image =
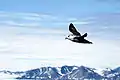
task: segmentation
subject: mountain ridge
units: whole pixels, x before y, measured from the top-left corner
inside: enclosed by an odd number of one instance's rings
[[[111,69],[107,68],[101,71],[102,74],[98,73],[95,68],[91,68],[84,66],[71,66],[63,65],[65,66],[57,67],[42,67],[38,68],[25,71],[18,71],[14,72],[3,70],[4,71],[0,71],[0,75],[2,73],[12,75],[10,76],[15,75],[16,75],[15,79],[32,79],[47,80],[92,80],[90,79],[95,80],[120,80],[120,67],[114,68],[116,69]]]

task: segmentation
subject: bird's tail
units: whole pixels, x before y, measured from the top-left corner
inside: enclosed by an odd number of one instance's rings
[[[82,35],[82,37],[87,37],[87,33],[83,34],[85,35]]]

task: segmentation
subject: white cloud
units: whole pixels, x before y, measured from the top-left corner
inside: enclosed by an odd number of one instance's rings
[[[41,16],[37,13],[14,13],[15,15],[22,16],[28,16],[37,17]]]
[[[0,21],[0,23],[10,25],[20,25],[15,22],[11,20],[8,21],[8,20],[4,21]]]
[[[16,13],[10,12],[12,13],[8,12],[1,12],[0,15],[0,17],[2,17],[0,21],[0,24],[4,23],[3,24],[13,25],[24,26],[28,26],[26,27],[31,26],[29,27],[34,26],[32,27],[37,26],[45,25],[52,26],[55,24],[55,26],[57,26],[70,23],[71,22],[75,24],[88,24],[91,22],[87,21],[83,21],[76,18],[71,18],[59,16],[55,16],[47,14],[35,13]]]
[[[114,42],[107,40],[106,41],[104,40],[99,39],[91,38],[88,37],[89,40],[93,41],[94,44],[90,45],[86,44],[80,44],[74,43],[70,41],[64,39],[65,36],[64,35],[60,36],[55,36],[54,34],[60,34],[61,33],[66,34],[66,31],[54,30],[44,29],[44,30],[40,28],[34,29],[36,28],[17,27],[4,27],[4,28],[6,31],[1,32],[2,34],[6,36],[4,38],[1,34],[0,36],[3,38],[0,40],[0,67],[1,69],[16,70],[26,70],[43,66],[53,66],[72,65],[86,65],[86,66],[102,68],[107,66],[114,67],[119,66],[119,52],[120,52],[119,48]],[[20,32],[23,32],[24,29],[26,33],[30,33],[31,31],[35,32],[39,34],[39,32],[44,31],[41,33],[51,32],[53,33],[53,35],[48,34],[47,36],[41,35],[31,35],[27,34],[19,35],[14,35]],[[3,30],[3,28],[0,29]]]
[[[38,17],[23,17],[23,19],[30,20],[32,20],[41,21],[42,19]]]
[[[34,13],[23,13],[11,12],[12,13],[8,12],[0,12],[0,17],[8,17],[8,19],[11,18],[15,18],[22,19],[33,20],[31,19],[35,20],[39,20],[43,19],[48,20],[57,20],[58,18],[54,16],[46,14]]]
[[[53,29],[48,27],[46,29],[40,26],[41,27],[26,27],[31,25],[33,26],[37,25],[39,26],[41,24],[28,23],[30,24],[24,23],[18,23],[14,21],[10,20],[7,20],[3,23],[8,24],[8,25],[0,27],[0,52],[0,67],[1,69],[16,70],[26,70],[43,66],[52,66],[71,65],[86,65],[86,66],[102,68],[108,66],[106,67],[114,67],[119,66],[120,62],[119,61],[119,52],[120,52],[119,48],[118,43],[115,43],[115,40],[105,40],[98,37],[97,36],[98,39],[95,38],[97,37],[92,37],[92,38],[88,36],[88,40],[90,40],[95,44],[90,45],[86,44],[80,44],[74,43],[70,41],[64,39],[66,34],[68,34],[68,30]],[[32,16],[41,17],[37,14],[29,14],[21,14],[28,17],[32,15]],[[75,24],[87,24],[90,22],[82,22],[76,21],[72,23]],[[50,18],[57,19],[50,16],[46,16],[45,14],[46,19],[50,17]],[[24,27],[19,27],[22,25],[24,25]],[[92,36],[93,33],[94,32],[90,32]],[[14,27],[11,25],[15,25]],[[65,23],[66,25],[66,22],[62,22]],[[61,36],[58,35],[61,34]],[[56,35],[57,33],[57,37]]]
[[[45,14],[35,13],[15,13],[15,15],[18,15],[16,16],[23,18],[21,19],[34,20],[40,21],[43,20],[57,20],[58,18],[54,16]]]
[[[77,21],[79,19],[75,18],[68,18],[68,21]]]

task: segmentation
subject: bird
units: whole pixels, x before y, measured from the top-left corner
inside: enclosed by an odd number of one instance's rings
[[[68,35],[65,39],[67,39],[73,42],[79,43],[90,44],[94,44],[92,42],[85,39],[86,36],[87,38],[87,33],[86,33],[82,35],[81,35],[79,31],[78,33],[78,31],[72,23],[70,23],[69,27],[69,31],[73,34]]]

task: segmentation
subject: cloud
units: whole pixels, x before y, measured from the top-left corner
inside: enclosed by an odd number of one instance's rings
[[[92,41],[94,43],[93,45],[83,44],[77,44],[70,41],[64,39],[67,34],[69,33],[68,30],[63,27],[63,29],[60,29],[60,27],[54,29],[52,25],[50,28],[51,21],[49,23],[50,23],[48,27],[41,26],[41,23],[37,24],[39,23],[33,24],[36,22],[29,22],[27,23],[22,20],[24,23],[18,21],[20,20],[15,21],[11,19],[12,20],[6,20],[0,23],[0,38],[1,36],[0,43],[0,67],[1,69],[14,70],[27,70],[33,68],[37,68],[43,66],[53,66],[72,65],[79,65],[77,66],[83,65],[92,67],[105,68],[106,66],[113,67],[119,66],[119,51],[120,53],[119,46],[119,41],[117,42],[113,39],[108,39],[100,38],[101,34],[107,38],[109,38],[102,34],[104,33],[108,36],[109,34],[105,31],[100,29],[104,27],[90,27],[89,25],[85,25],[88,27],[83,27],[83,25],[80,29],[80,32],[84,31],[82,29],[84,28],[86,32],[87,29],[91,29],[94,31],[87,31],[87,32],[92,34],[90,36],[89,33],[87,39]],[[83,22],[78,19],[73,19],[70,20],[72,20],[74,24],[89,24],[89,21],[83,21]],[[24,18],[34,16],[39,18],[40,16],[41,15],[31,14],[27,15],[27,14],[22,14],[22,16],[24,15]],[[46,16],[45,14],[44,18],[48,21],[49,21],[51,17],[51,20],[57,20],[58,19],[53,17],[49,16]],[[68,25],[69,20],[67,19],[69,18],[62,19],[65,21],[58,21],[59,24],[63,23]],[[9,25],[1,25],[1,23],[4,23]],[[40,27],[34,27],[36,25]],[[30,25],[33,26],[33,27],[29,27]],[[49,20],[46,19],[48,18]],[[20,27],[23,26],[25,27]]]
[[[75,18],[68,18],[68,21],[77,21],[79,19]]]
[[[67,40],[64,40],[64,34],[67,34],[67,30],[52,29],[48,29],[23,27],[1,27],[0,31],[2,35],[0,35],[2,38],[0,41],[0,67],[1,69],[14,70],[26,70],[43,66],[53,66],[72,65],[84,65],[86,66],[102,68],[107,66],[112,67],[120,66],[119,65],[119,56],[120,49],[119,51],[119,46],[116,46],[118,43],[117,44],[109,40],[105,40],[93,38],[90,38],[89,36],[89,40],[91,40],[95,43],[93,45],[81,44],[77,44]],[[58,36],[54,36],[57,34],[62,34],[61,36],[57,35]],[[18,35],[18,33],[20,33],[23,35]],[[42,35],[45,34],[48,33],[45,37],[45,35]],[[34,35],[32,34],[37,33]],[[43,33],[44,34],[41,34],[39,33]],[[4,65],[3,63],[4,61]]]
[[[1,15],[0,18],[1,18],[0,20],[0,24],[9,25],[13,25],[13,26],[15,25],[22,26],[26,27],[24,26],[28,27],[28,26],[32,27],[47,26],[47,27],[51,26],[55,26],[55,27],[60,25],[64,25],[69,23],[72,22],[75,24],[79,24],[82,25],[91,23],[88,21],[83,21],[76,18],[72,18],[57,16],[55,16],[47,14],[33,13],[17,13],[13,12],[15,13],[11,12],[12,13],[8,12],[1,12],[0,15]]]
[[[32,27],[35,26],[33,27],[40,26],[40,24],[38,23],[32,22],[34,23],[23,23],[17,22],[10,20],[12,21],[4,21],[0,22],[2,24],[9,26],[16,26],[20,27],[21,26],[28,27]]]
[[[37,17],[41,16],[37,13],[14,13],[15,15],[20,16],[28,16]]]
[[[2,51],[0,54],[2,54],[0,60],[1,61],[0,64],[4,61],[4,65],[2,65],[1,64],[1,68],[5,67],[4,68],[15,70],[15,69],[20,70],[18,69],[24,70],[25,69],[36,68],[44,65],[46,66],[50,65],[55,66],[66,65],[84,65],[92,67],[103,67],[108,66],[113,67],[119,64],[119,57],[116,56],[119,56],[119,52],[120,50],[116,48],[114,44],[109,44],[109,42],[107,41],[96,40],[96,42],[93,38],[94,44],[92,45],[77,44],[69,41],[65,41],[62,36],[61,39],[56,39],[58,38],[52,35],[51,34],[51,38],[46,37],[42,36],[34,36],[30,35],[32,36],[17,36],[12,39],[12,41],[4,41],[10,45],[6,45],[8,48],[8,53],[6,53],[6,50]],[[16,65],[15,67],[13,66]],[[79,60],[79,64],[78,62]],[[99,42],[101,43],[98,43]],[[98,56],[100,57],[97,57]]]
[[[21,17],[21,19],[32,20],[40,21],[43,20],[57,20],[58,18],[54,16],[45,14],[35,13],[16,13],[14,14]]]
[[[0,17],[7,17],[13,19],[13,18],[22,19],[33,20],[31,19],[35,20],[39,20],[43,19],[48,20],[57,20],[58,18],[54,16],[45,14],[35,13],[23,13],[11,12],[12,13],[8,12],[0,12]]]
[[[40,21],[43,20],[41,18],[37,17],[25,17],[22,19],[31,20],[35,20],[38,21],[36,20]]]

